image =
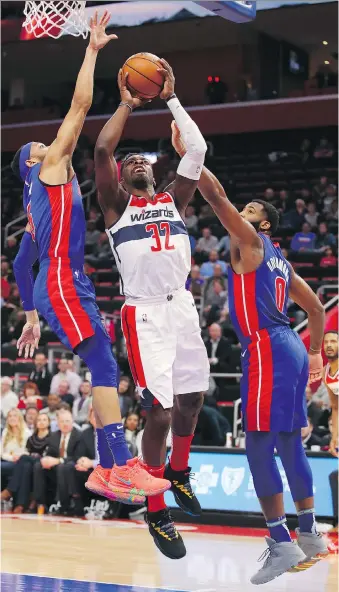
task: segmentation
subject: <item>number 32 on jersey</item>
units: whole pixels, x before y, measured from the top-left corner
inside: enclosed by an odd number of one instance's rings
[[[152,233],[151,238],[155,240],[155,244],[150,247],[153,252],[158,252],[162,250],[174,250],[175,246],[170,244],[170,224],[167,222],[160,222],[159,226],[155,223],[150,223],[145,226],[146,232]],[[160,231],[165,231],[165,242],[164,247],[162,247]]]

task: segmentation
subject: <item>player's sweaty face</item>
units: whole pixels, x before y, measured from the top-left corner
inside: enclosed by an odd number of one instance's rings
[[[329,359],[335,359],[338,355],[338,337],[339,336],[334,333],[330,333],[324,336],[324,350],[325,354],[328,358]]]
[[[151,164],[148,160],[143,157],[139,156],[135,156],[130,158],[125,162],[123,170],[123,176],[127,183],[137,186],[141,183],[153,183],[153,172]]]

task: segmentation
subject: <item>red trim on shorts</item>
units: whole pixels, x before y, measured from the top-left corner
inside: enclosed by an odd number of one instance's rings
[[[82,306],[74,284],[73,275],[68,256],[70,235],[73,199],[72,182],[63,186],[49,187],[45,186],[49,198],[51,213],[51,235],[49,253],[51,260],[47,275],[47,290],[51,305],[57,318],[73,349],[86,338],[92,336],[95,332],[91,324],[89,316]]]
[[[126,313],[125,321],[126,319],[127,332],[131,356],[135,370],[137,381],[138,386],[142,388],[146,388],[146,381],[143,368],[140,351],[137,331],[136,324],[136,307],[134,306],[126,305],[125,309]]]
[[[245,298],[248,320],[250,331],[252,335],[259,330],[259,323],[257,306],[256,297],[256,271],[243,275],[244,278]]]
[[[250,431],[270,431],[271,408],[273,385],[273,362],[270,336],[267,330],[264,329],[256,333],[256,340],[249,344],[248,349],[250,354],[248,376],[248,397],[246,411],[246,428]]]
[[[122,328],[124,336],[126,342],[127,352],[129,364],[132,374],[135,385],[137,385],[138,382],[135,368],[131,350],[130,341],[128,336],[127,317],[127,305],[124,305],[121,315],[122,324]]]
[[[242,294],[241,275],[235,273],[233,274],[234,296],[234,301],[236,317],[239,324],[240,329],[244,336],[248,336],[248,331],[245,316],[245,310],[243,304]]]

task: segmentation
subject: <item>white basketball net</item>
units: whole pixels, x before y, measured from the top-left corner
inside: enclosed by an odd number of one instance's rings
[[[32,1],[30,0],[25,2],[24,14],[26,18],[22,26],[24,27],[29,34],[33,33],[35,37],[43,37],[47,35],[56,39],[60,38],[63,34],[69,34],[77,37],[81,36],[85,39],[89,33],[89,28],[85,14],[86,1],[67,1],[63,0],[55,1],[42,0],[38,1]]]

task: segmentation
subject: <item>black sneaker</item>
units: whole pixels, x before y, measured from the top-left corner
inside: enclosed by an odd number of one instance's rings
[[[183,558],[186,554],[186,549],[182,538],[180,534],[177,530],[170,514],[169,510],[166,508],[157,512],[147,512],[145,515],[145,519],[148,525],[150,533],[154,540],[155,544],[162,553],[167,557],[173,559],[178,559]]]
[[[185,512],[193,516],[201,516],[201,506],[195,494],[192,489],[190,482],[191,471],[191,467],[187,467],[187,469],[182,471],[174,471],[169,462],[166,466],[164,474],[164,479],[171,481],[171,490],[179,507]]]

